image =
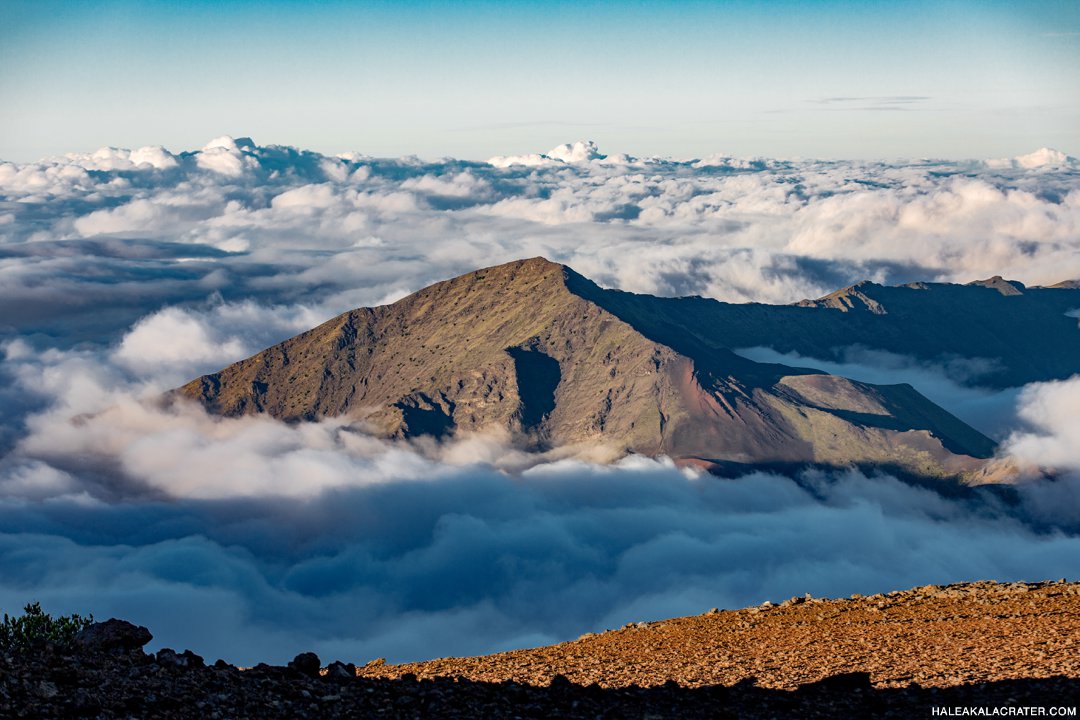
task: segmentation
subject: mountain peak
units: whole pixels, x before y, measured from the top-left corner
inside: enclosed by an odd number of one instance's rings
[[[974,281],[967,283],[968,286],[982,287],[995,290],[1001,294],[1007,296],[1011,296],[1022,295],[1024,290],[1026,289],[1025,285],[1017,281],[1013,281],[1005,280],[1000,274],[987,279]]]
[[[552,261],[542,256],[515,260],[498,265],[480,269],[472,272],[463,277],[475,274],[485,275],[509,273],[515,276],[528,277],[546,276],[561,272],[566,269],[564,265]]]
[[[836,291],[816,300],[804,300],[797,304],[802,307],[827,307],[846,312],[853,310],[862,309],[878,315],[886,315],[886,309],[878,300],[873,298],[869,293],[882,286],[869,280],[865,280],[850,286]]]
[[[1071,280],[1065,280],[1055,284],[1046,287],[1050,289],[1070,289],[1075,290],[1080,289],[1080,279],[1073,279]]]
[[[493,303],[505,309],[506,302],[512,298],[539,293],[557,293],[564,280],[568,268],[538,255],[532,258],[511,261],[499,265],[478,269],[427,287],[399,301],[406,304],[432,295],[441,296],[439,312],[448,312],[447,303],[465,310],[464,302]],[[545,298],[537,296],[534,301],[542,304]]]

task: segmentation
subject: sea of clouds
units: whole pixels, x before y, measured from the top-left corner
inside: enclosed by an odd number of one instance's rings
[[[403,660],[555,642],[607,627],[802,594],[841,596],[959,580],[1077,577],[1080,563],[1080,377],[996,391],[966,384],[950,369],[853,347],[842,362],[780,356],[768,348],[744,349],[749,357],[807,365],[873,382],[906,382],[1002,442],[1000,453],[1022,467],[1051,467],[1059,479],[1026,482],[1012,498],[989,492],[953,500],[882,476],[808,474],[795,479],[759,474],[727,481],[679,469],[663,458],[599,464],[582,448],[536,456],[521,452],[496,432],[435,442],[384,442],[336,420],[290,426],[265,418],[222,419],[156,402],[160,392],[241,358],[353,307],[387,303],[428,284],[483,266],[538,254],[567,264],[606,286],[665,295],[698,294],[731,301],[793,302],[857,282],[968,281],[1000,274],[1033,285],[1080,278],[1080,163],[1052,150],[996,161],[831,162],[714,157],[684,161],[605,156],[590,142],[480,162],[333,156],[221,137],[196,152],[106,149],[21,165],[0,162],[0,566],[0,608],[10,612],[35,599],[49,610],[124,617],[150,626],[156,642],[242,663],[286,660],[301,649],[356,662],[379,656]]]

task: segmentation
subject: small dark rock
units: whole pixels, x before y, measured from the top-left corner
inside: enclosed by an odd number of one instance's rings
[[[329,664],[327,667],[326,679],[335,680],[351,680],[356,678],[356,667],[352,664],[346,664],[339,661],[336,661]]]
[[[185,656],[178,654],[170,648],[163,648],[156,653],[157,663],[161,666],[166,667],[179,668],[188,666],[188,660]]]
[[[93,624],[83,629],[76,637],[76,643],[80,646],[87,649],[110,650],[116,649],[125,650],[133,650],[141,648],[149,642],[153,636],[147,628],[114,618],[103,622]]]
[[[184,658],[188,667],[197,668],[205,667],[204,659],[190,650],[186,650],[180,654],[180,657]]]
[[[309,677],[318,677],[321,664],[319,657],[315,653],[309,652],[305,652],[297,655],[293,660],[288,663],[289,668]]]

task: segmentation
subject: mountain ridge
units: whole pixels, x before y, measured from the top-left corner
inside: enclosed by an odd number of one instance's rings
[[[999,389],[1043,381],[1064,379],[1080,371],[1080,321],[1074,314],[1080,307],[1080,283],[1064,282],[1048,287],[1030,287],[996,277],[963,285],[940,283],[912,283],[892,287],[864,281],[818,298],[785,305],[754,303],[733,304],[702,297],[660,298],[594,287],[592,298],[611,311],[649,318],[658,325],[700,337],[723,337],[725,348],[769,347],[778,352],[829,361],[844,361],[845,349],[855,346],[909,357],[949,367],[957,359],[965,359],[969,374],[952,378],[962,384]]]
[[[871,385],[805,368],[753,362],[731,351],[730,334],[714,328],[716,308],[733,307],[699,298],[663,299],[603,289],[569,268],[538,257],[486,268],[429,286],[391,305],[353,310],[235,364],[182,386],[175,395],[201,403],[209,412],[233,416],[265,413],[290,422],[345,416],[387,437],[444,436],[496,427],[508,430],[518,444],[535,450],[582,443],[606,446],[614,458],[626,452],[660,455],[721,472],[742,472],[755,467],[797,468],[806,466],[882,468],[923,479],[974,477],[993,454],[994,443],[906,385]]]

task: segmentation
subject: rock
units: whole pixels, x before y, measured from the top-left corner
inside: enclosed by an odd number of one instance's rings
[[[188,662],[187,658],[180,655],[170,648],[163,648],[157,652],[156,656],[157,664],[163,667],[179,668],[188,666]]]
[[[346,664],[339,661],[331,662],[327,667],[327,672],[325,676],[326,679],[343,681],[348,680],[352,680],[356,678],[356,666],[350,663]]]
[[[318,677],[321,665],[321,661],[315,653],[309,652],[305,652],[297,655],[293,660],[288,663],[289,668],[309,677]]]
[[[185,659],[188,667],[199,668],[204,667],[205,665],[204,659],[190,650],[186,650],[179,656]]]
[[[93,624],[83,629],[76,637],[75,642],[81,647],[86,649],[109,650],[135,650],[141,648],[149,642],[153,636],[147,628],[114,618],[103,622]]]

